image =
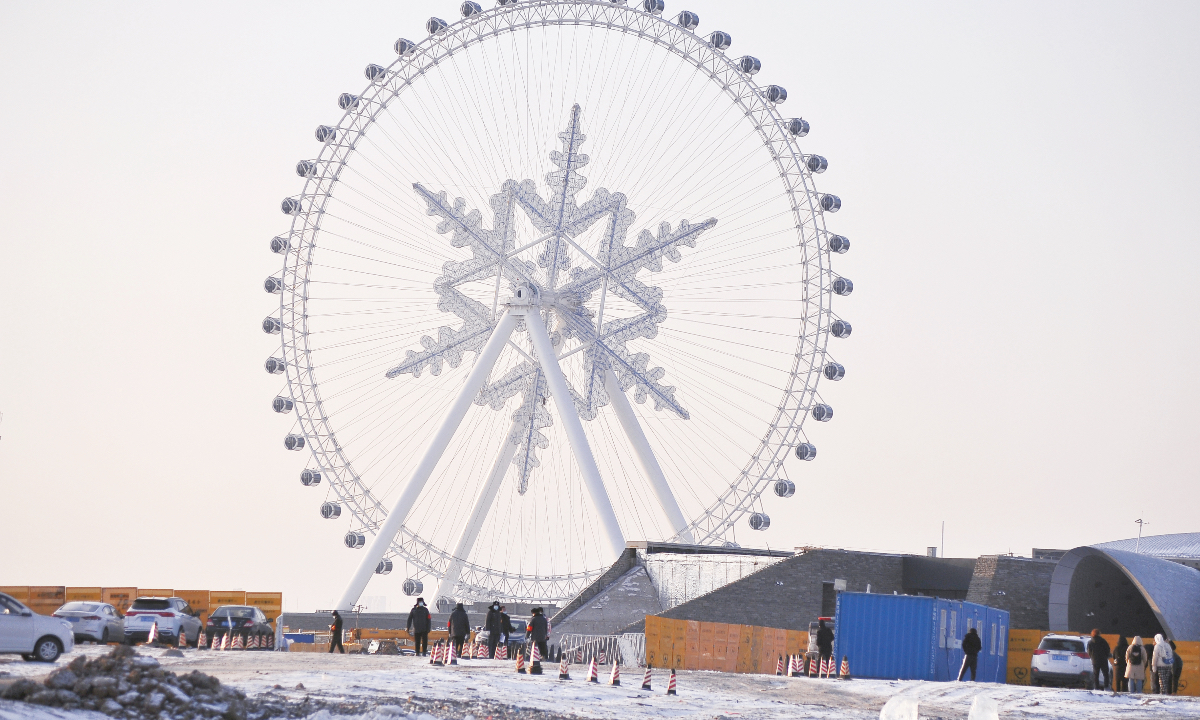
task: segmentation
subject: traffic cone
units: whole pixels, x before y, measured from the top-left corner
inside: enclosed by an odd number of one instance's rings
[[[516,672],[519,674],[526,674],[524,656],[524,652],[516,652]]]
[[[560,661],[559,672],[559,680],[570,680],[568,660],[567,656],[564,654]]]
[[[620,686],[620,677],[619,664],[614,660],[612,672],[611,671],[609,686]]]
[[[247,650],[258,650],[260,647],[260,642],[259,637],[256,635],[250,637],[247,643]]]
[[[197,647],[199,649],[207,649],[207,639],[204,627],[201,627],[200,633],[198,638]]]
[[[848,656],[844,655],[841,665],[840,671],[839,678],[843,680],[850,680],[850,672],[849,665]]]
[[[589,665],[586,678],[587,682],[598,683],[598,672],[595,658],[593,658],[589,661]]]
[[[500,644],[497,648],[495,659],[500,660],[507,660],[507,644]]]
[[[599,655],[599,664],[607,664],[606,654],[602,649]]]
[[[651,691],[652,675],[652,667],[648,664],[645,672],[641,689],[645,691]]]
[[[537,644],[535,642],[532,647],[531,656],[531,660],[530,675],[539,675],[543,674],[541,663],[541,659],[540,651]]]
[[[157,641],[158,631],[158,626],[157,621],[154,621],[150,630],[148,634],[147,644],[153,644]]]
[[[779,655],[777,660],[776,671],[776,676],[784,676],[784,663],[783,659],[781,655]]]
[[[582,648],[576,650],[576,658],[575,662],[581,664],[584,662],[584,653]]]
[[[830,677],[834,671],[832,655],[823,661],[821,672],[826,679]]]
[[[795,677],[799,674],[797,671],[797,659],[798,659],[796,655],[790,655],[788,664],[787,675],[790,677]]]
[[[666,693],[668,695],[673,696],[677,695],[676,684],[676,673],[674,669],[672,669],[671,672]]]
[[[231,650],[244,650],[244,644],[242,636],[240,634],[235,636],[231,645]]]
[[[442,658],[443,650],[443,646],[441,641],[438,641],[432,654],[433,659],[432,664],[436,666],[445,666]]]
[[[188,646],[186,638],[186,632],[182,630],[179,632],[178,647],[180,649],[186,649]]]

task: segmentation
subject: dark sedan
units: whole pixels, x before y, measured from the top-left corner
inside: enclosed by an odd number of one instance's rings
[[[221,606],[210,615],[205,628],[207,644],[211,648],[213,641],[220,642],[223,635],[230,635],[230,643],[235,638],[240,636],[245,646],[255,649],[272,649],[274,645],[275,631],[259,608],[248,606]]]

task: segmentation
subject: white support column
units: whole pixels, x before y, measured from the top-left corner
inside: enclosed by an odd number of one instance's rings
[[[540,314],[540,308],[534,306],[529,308],[525,317],[527,328],[544,373],[559,416],[562,421],[574,455],[582,473],[585,486],[600,518],[605,538],[609,543],[613,561],[625,550],[625,543],[612,505],[605,488],[596,463],[555,352]]]
[[[463,565],[470,555],[479,533],[518,448],[517,444],[510,443],[510,439],[517,426],[515,421],[504,438],[504,445],[498,454],[491,472],[475,502],[474,508],[454,550],[450,564],[440,583],[434,596],[434,602],[441,597],[448,597],[452,593],[461,573]]]
[[[614,374],[610,368],[605,375],[606,390],[619,421],[631,445],[640,468],[651,485],[660,504],[680,541],[690,544],[694,542],[692,534],[661,468],[642,429],[630,402],[624,392],[620,390]]]
[[[379,529],[337,605],[338,611],[348,611],[357,602],[375,570],[396,536],[476,396],[483,385],[517,323],[518,318],[507,311],[500,319],[486,344],[479,354],[462,388],[448,410],[442,424],[434,435],[399,498]]]

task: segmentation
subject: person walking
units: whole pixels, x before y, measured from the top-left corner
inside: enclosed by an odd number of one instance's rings
[[[491,605],[486,616],[484,626],[488,633],[488,655],[489,659],[494,659],[497,647],[500,641],[503,630],[503,624],[501,608],[497,600]]]
[[[550,634],[551,628],[549,621],[544,615],[544,610],[540,607],[532,609],[532,617],[527,628],[527,636],[534,643],[543,659],[548,658],[548,651],[547,642]]]
[[[1119,635],[1117,643],[1113,650],[1112,660],[1113,662],[1113,693],[1128,692],[1128,682],[1126,676],[1126,654],[1129,648],[1129,644],[1125,636]]]
[[[1108,643],[1100,634],[1099,629],[1092,629],[1091,638],[1088,642],[1086,649],[1091,658],[1092,666],[1092,689],[1102,690],[1111,686],[1111,680],[1109,668],[1109,659],[1111,652],[1111,648]],[[1103,676],[1103,684],[1101,684],[1101,676]]]
[[[816,639],[820,662],[823,665],[826,661],[832,657],[834,636],[833,630],[827,627],[824,620],[819,620],[819,625]]]
[[[407,617],[406,629],[413,637],[416,656],[423,656],[428,654],[428,638],[432,623],[430,613],[423,598],[419,597]]]
[[[1126,665],[1125,676],[1128,682],[1127,687],[1129,693],[1142,694],[1148,660],[1141,636],[1135,636],[1125,653]]]
[[[962,649],[964,653],[963,663],[958,676],[958,681],[962,681],[968,668],[970,669],[972,683],[976,680],[978,658],[978,654],[982,649],[982,642],[975,627],[971,627],[962,641]]]
[[[1157,693],[1162,694],[1169,694],[1171,679],[1174,667],[1174,653],[1162,634],[1156,634],[1151,666],[1157,681]]]
[[[331,640],[329,653],[333,653],[336,648],[340,653],[345,654],[342,637],[343,635],[343,620],[338,611],[332,611],[333,622],[330,627],[331,633]]]
[[[1173,665],[1172,680],[1170,690],[1170,694],[1178,694],[1179,682],[1183,668],[1183,660],[1177,649],[1175,641],[1168,641],[1173,653]]]
[[[462,648],[470,631],[470,625],[469,618],[462,602],[458,602],[451,613],[447,624],[450,636],[452,637],[454,643],[456,656],[461,657],[462,652]]]

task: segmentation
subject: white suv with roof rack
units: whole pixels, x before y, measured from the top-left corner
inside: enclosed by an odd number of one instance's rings
[[[1074,686],[1088,688],[1091,683],[1092,666],[1087,647],[1088,637],[1070,634],[1048,634],[1042,638],[1032,657],[1031,664],[1030,683],[1035,686],[1050,685]]]

